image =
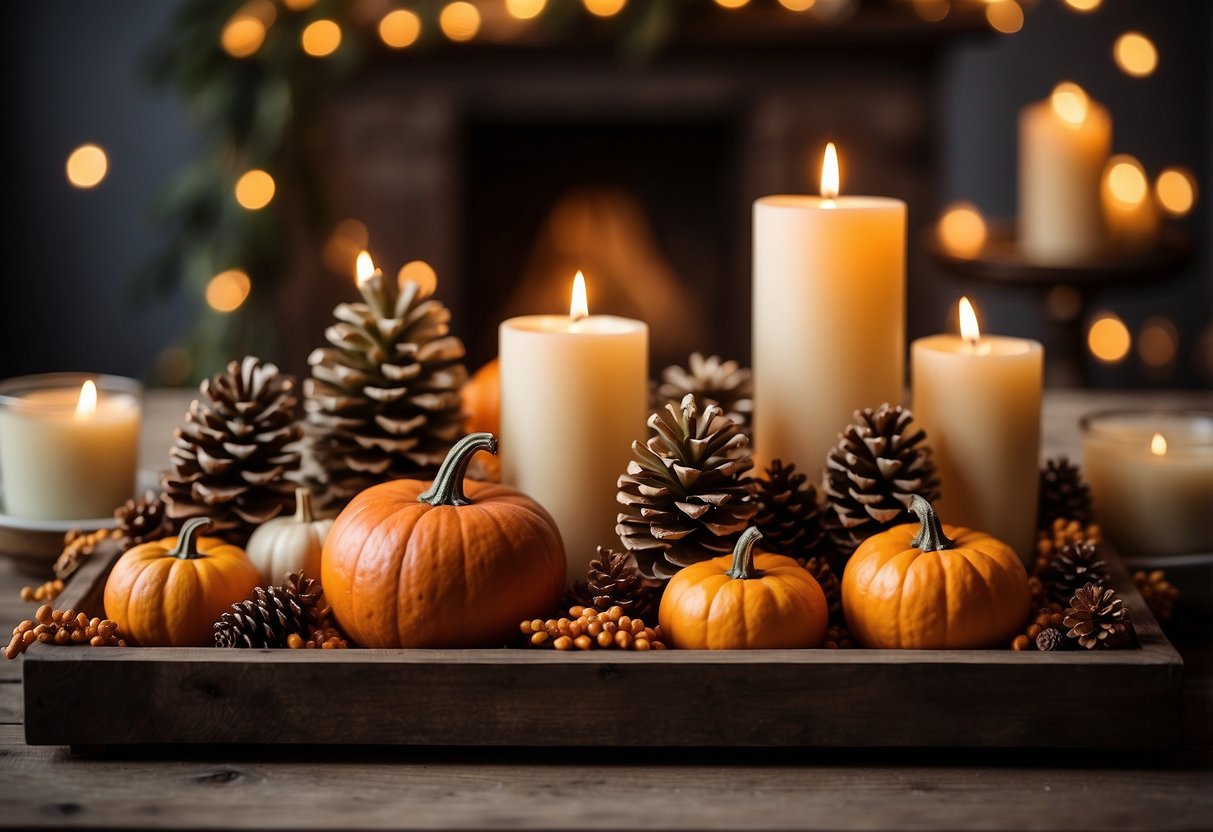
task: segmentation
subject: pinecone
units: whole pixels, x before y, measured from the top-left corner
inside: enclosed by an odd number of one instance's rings
[[[229,648],[286,648],[289,635],[309,632],[309,609],[295,587],[289,586],[255,587],[253,598],[232,605],[230,612],[224,612],[214,626],[215,646]]]
[[[121,506],[114,511],[120,543],[124,550],[146,542],[163,538],[172,534],[171,525],[166,514],[166,506],[160,494],[147,490],[142,497],[129,499]]]
[[[684,566],[729,553],[757,510],[745,474],[754,464],[747,451],[748,440],[734,421],[724,416],[719,405],[708,405],[700,415],[694,396],[687,393],[680,405],[668,404],[650,416],[647,423],[653,434],[646,443],[632,442],[633,456],[626,473],[619,478],[617,500],[623,506],[616,529],[624,546],[634,554],[642,575],[666,580]]]
[[[827,528],[843,562],[868,537],[896,525],[917,521],[908,509],[912,495],[919,494],[930,502],[939,499],[939,484],[923,430],[911,430],[912,413],[907,409],[885,403],[875,410],[868,408],[854,413],[854,422],[846,428],[826,460],[825,487],[829,509]]]
[[[1089,583],[1099,586],[1105,585],[1109,580],[1105,562],[1100,558],[1098,547],[1088,539],[1066,544],[1059,550],[1055,551],[1042,577],[1049,597],[1056,602],[1064,604],[1074,595],[1076,591]]]
[[[824,592],[828,604],[829,622],[841,624],[843,620],[842,616],[841,585],[838,577],[831,567],[827,559],[823,557],[811,557],[804,562],[805,569],[813,575]]]
[[[1138,571],[1133,574],[1133,579],[1147,605],[1160,624],[1170,621],[1173,616],[1175,603],[1179,597],[1179,590],[1167,580],[1165,572],[1161,570],[1154,570],[1148,573],[1144,571]]]
[[[293,445],[301,438],[294,378],[281,374],[276,366],[249,355],[240,362],[230,362],[226,370],[201,383],[201,397],[192,401],[183,426],[177,430],[170,455],[174,469],[161,478],[167,516],[177,530],[189,518],[209,516],[214,522],[210,534],[242,546],[256,526],[293,509],[296,484],[286,477],[300,467],[300,453]]]
[[[824,530],[815,487],[807,482],[807,475],[797,471],[794,464],[785,464],[776,458],[767,469],[764,476],[755,480],[755,497],[758,507],[753,522],[763,534],[763,549],[803,560],[824,554],[830,547]]]
[[[1132,627],[1122,600],[1113,589],[1089,583],[1076,591],[1065,611],[1063,622],[1069,629],[1066,636],[1077,640],[1082,647],[1089,649],[1120,647],[1129,643],[1133,634]]]
[[[1040,489],[1037,529],[1048,529],[1058,519],[1078,521],[1081,525],[1089,523],[1092,518],[1090,489],[1082,478],[1080,469],[1063,456],[1056,460],[1049,459],[1040,473]]]
[[[706,358],[700,353],[691,353],[687,369],[677,364],[666,367],[661,374],[661,381],[655,388],[652,403],[653,410],[658,410],[668,403],[680,403],[686,394],[693,394],[702,406],[715,404],[746,433],[750,429],[753,409],[752,397],[753,393],[752,372],[734,360],[725,361],[714,355]]]
[[[308,420],[317,430],[312,449],[325,478],[320,499],[325,508],[342,508],[354,495],[371,485],[403,477],[430,479],[463,429],[461,390],[467,380],[462,341],[449,333],[450,310],[430,295],[434,289],[409,280],[401,284],[377,271],[359,286],[365,302],[339,304],[333,312],[338,321],[324,332],[330,347],[316,348],[308,358],[312,375],[304,387]]]
[[[646,577],[640,573],[635,556],[629,552],[618,552],[605,547],[597,547],[597,559],[591,562],[586,580],[578,582],[572,588],[569,606],[590,607],[601,611],[617,605],[631,618],[655,618],[664,586],[662,581]]]
[[[1035,643],[1037,650],[1046,652],[1066,649],[1068,646],[1066,637],[1063,631],[1054,627],[1049,627],[1040,631],[1035,638]]]
[[[1077,521],[1060,519],[1052,521],[1051,528],[1038,530],[1036,541],[1036,559],[1030,572],[1032,576],[1043,577],[1055,553],[1069,544],[1084,541],[1088,541],[1097,545],[1101,543],[1101,528],[1096,524],[1082,524]]]

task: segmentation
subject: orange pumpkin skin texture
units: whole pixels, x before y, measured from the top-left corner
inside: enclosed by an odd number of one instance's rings
[[[664,638],[673,646],[682,649],[771,649],[820,647],[825,637],[828,613],[824,592],[811,574],[791,558],[772,554],[750,554],[748,550],[761,535],[752,528],[742,534],[733,555],[720,557],[685,567],[669,580],[659,608],[659,618]],[[753,557],[749,569],[738,569],[740,560]]]
[[[498,359],[494,359],[479,369],[462,389],[462,402],[464,412],[467,418],[465,429],[470,432],[487,432],[495,434],[500,433],[500,372]]]
[[[903,524],[876,535],[862,543],[845,567],[842,583],[842,601],[849,631],[858,644],[872,648],[941,649],[974,649],[1006,646],[1022,628],[1029,614],[1030,598],[1027,573],[1019,557],[1008,545],[990,536],[961,527],[940,526],[929,504],[916,496],[911,507],[921,518],[921,524]],[[930,544],[920,548],[922,532],[929,522],[935,524],[934,533],[953,545],[935,551]]]
[[[376,648],[498,647],[516,638],[518,621],[553,610],[563,594],[566,568],[565,551],[556,524],[544,508],[520,492],[500,485],[461,480],[472,453],[483,448],[495,452],[496,440],[485,432],[467,436],[452,448],[433,485],[412,479],[379,484],[357,495],[337,518],[323,548],[321,578],[327,600],[342,630],[361,646]],[[465,503],[431,505],[418,499],[443,489],[443,483],[456,487]],[[448,503],[449,492],[438,501]]]
[[[186,523],[179,536],[145,543],[126,551],[115,564],[105,584],[104,603],[106,616],[115,622],[125,637],[142,646],[213,646],[213,626],[223,612],[250,595],[261,579],[259,570],[249,561],[244,551],[217,538],[195,537],[199,531],[210,524],[210,520],[195,518]]]

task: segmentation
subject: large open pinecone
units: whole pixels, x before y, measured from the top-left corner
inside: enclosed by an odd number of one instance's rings
[[[1088,649],[1111,648],[1125,645],[1132,640],[1133,632],[1123,601],[1113,589],[1090,583],[1075,592],[1065,613],[1063,623],[1068,629],[1067,636],[1078,641],[1079,645]]]
[[[300,468],[300,454],[295,445],[301,437],[294,378],[280,373],[276,366],[249,355],[200,385],[201,397],[192,401],[183,426],[177,430],[170,455],[173,468],[161,478],[167,516],[177,530],[188,519],[207,516],[213,520],[211,534],[242,546],[256,526],[293,509],[296,484],[286,477]]]
[[[317,608],[323,593],[316,580],[292,573],[284,586],[256,587],[252,598],[232,605],[231,611],[223,613],[214,626],[215,646],[220,647],[257,648],[284,648],[290,634],[300,634],[306,639],[313,627],[321,622],[323,611]]]
[[[713,404],[720,406],[726,416],[738,424],[743,431],[748,431],[751,425],[753,408],[753,394],[752,371],[733,360],[726,361],[714,355],[706,358],[699,352],[691,353],[686,369],[679,365],[672,365],[664,369],[654,391],[652,406],[655,411],[668,403],[680,403],[687,393],[693,394],[702,406]]]
[[[650,416],[647,423],[653,434],[646,443],[632,442],[633,457],[625,474],[619,478],[617,498],[622,507],[616,529],[624,546],[634,554],[644,576],[667,579],[685,566],[731,552],[740,533],[747,527],[757,508],[744,475],[754,465],[747,451],[748,439],[718,405],[708,405],[701,413],[693,395],[687,394],[679,405],[668,404]]]
[[[875,410],[868,408],[854,412],[854,422],[846,427],[826,461],[825,486],[829,511],[827,527],[841,558],[845,560],[867,538],[892,526],[917,521],[909,511],[910,499],[917,493],[930,502],[939,499],[939,483],[924,432],[911,427],[912,413],[907,409],[885,403]]]
[[[1101,559],[1098,546],[1090,540],[1081,540],[1067,544],[1054,552],[1042,577],[1049,597],[1056,602],[1064,604],[1080,589],[1089,583],[1103,586],[1108,583],[1109,577],[1106,567],[1106,562]]]
[[[665,585],[663,581],[646,577],[640,572],[635,556],[630,552],[620,552],[604,547],[597,547],[597,558],[591,562],[586,580],[575,583],[571,591],[569,606],[579,605],[603,611],[617,605],[631,618],[655,618],[660,599]]]
[[[1089,487],[1083,480],[1080,469],[1063,456],[1056,460],[1050,459],[1040,473],[1040,489],[1037,529],[1048,529],[1056,519],[1073,520],[1085,525],[1092,520],[1091,497]]]
[[[803,560],[827,553],[831,549],[824,527],[816,489],[804,473],[797,471],[795,465],[776,459],[754,483],[757,510],[753,522],[763,534],[763,548],[768,551]]]
[[[131,498],[114,511],[120,543],[124,550],[146,542],[169,536],[173,532],[166,511],[166,506],[160,494],[148,490],[140,498]]]
[[[449,334],[450,311],[431,294],[434,289],[409,280],[401,283],[377,271],[359,286],[365,302],[339,304],[333,312],[338,321],[324,332],[330,346],[315,349],[309,357],[312,377],[304,383],[308,420],[316,430],[312,448],[324,478],[320,501],[326,508],[343,507],[354,495],[371,485],[403,477],[430,478],[463,431],[461,391],[467,380],[462,340]]]

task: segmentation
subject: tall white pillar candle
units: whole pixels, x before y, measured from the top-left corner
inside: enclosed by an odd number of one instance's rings
[[[584,307],[572,315],[537,315],[509,319],[500,326],[501,435],[500,449],[502,481],[532,496],[551,513],[560,530],[566,550],[569,582],[583,579],[598,546],[616,546],[616,480],[627,469],[632,441],[645,437],[648,411],[648,327],[641,321],[605,315],[586,316]]]
[[[1025,339],[980,335],[968,299],[961,299],[961,335],[934,335],[913,341],[911,352],[912,408],[916,422],[925,432],[937,463],[942,497],[935,505],[944,521],[986,532],[1010,545],[1028,563],[1033,555],[1038,492],[1038,466],[1043,365],[1043,347],[1037,342]]]
[[[1092,258],[1103,252],[1107,243],[1104,219],[1100,196],[1100,180],[1111,149],[1112,120],[1106,109],[1088,98],[1082,88],[1066,81],[1055,88],[1049,100],[1032,104],[1021,110],[1019,118],[1019,246],[1025,256],[1036,262],[1064,264]]]
[[[817,477],[829,452],[856,409],[901,402],[904,387],[905,267],[906,204],[898,199],[863,196],[838,196],[837,164],[832,145],[827,148],[821,197],[783,195],[758,198],[753,207],[753,280],[754,458],[759,469],[778,457]]]

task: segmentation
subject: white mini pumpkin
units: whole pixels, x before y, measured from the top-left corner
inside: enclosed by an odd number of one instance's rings
[[[258,527],[249,539],[246,551],[249,558],[260,571],[264,586],[281,585],[288,574],[301,572],[318,579],[320,575],[322,549],[326,537],[333,524],[333,519],[317,519],[313,517],[310,491],[303,487],[296,489],[296,513],[291,517],[282,517],[271,520]]]

